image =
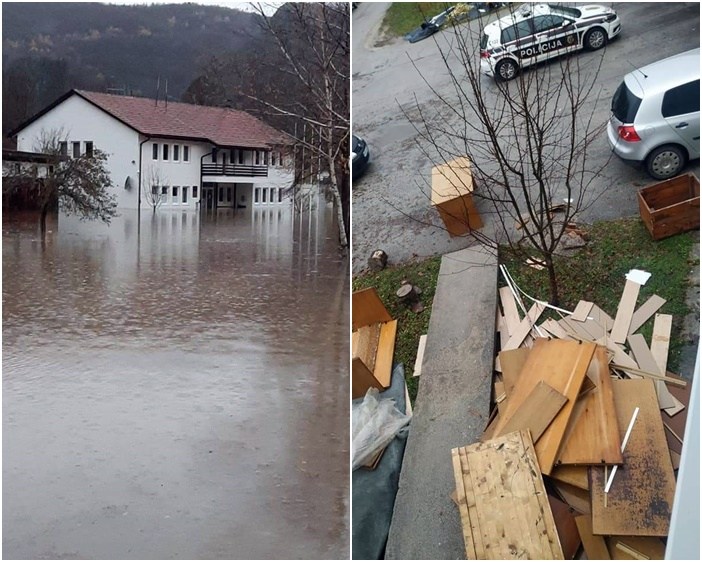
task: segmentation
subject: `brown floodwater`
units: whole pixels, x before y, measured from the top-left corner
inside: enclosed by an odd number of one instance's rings
[[[332,209],[312,213],[270,208],[250,212],[226,210],[213,215],[160,211],[156,215],[126,211],[109,226],[63,217],[52,223],[42,244],[33,215],[3,217],[3,499],[3,559],[78,559],[347,558],[349,554],[348,259],[338,253]]]

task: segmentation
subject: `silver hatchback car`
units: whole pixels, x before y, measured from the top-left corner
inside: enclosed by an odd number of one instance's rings
[[[611,108],[612,114],[607,127],[609,144],[614,152],[625,161],[644,163],[647,173],[655,179],[662,180],[678,175],[689,161],[700,157],[700,48],[692,50],[651,64],[628,73],[614,95]]]

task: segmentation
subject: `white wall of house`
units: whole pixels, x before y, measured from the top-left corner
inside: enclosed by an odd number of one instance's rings
[[[137,207],[138,194],[136,188],[138,177],[138,148],[139,136],[137,132],[112,117],[77,95],[73,95],[19,132],[17,136],[17,149],[21,151],[40,151],[40,142],[43,134],[61,130],[61,137],[68,142],[68,155],[72,154],[74,141],[80,143],[81,154],[85,152],[85,141],[93,142],[93,147],[107,153],[107,167],[113,183],[113,191],[117,197],[118,208],[133,209]],[[130,177],[135,188],[129,190],[125,189],[126,177]]]

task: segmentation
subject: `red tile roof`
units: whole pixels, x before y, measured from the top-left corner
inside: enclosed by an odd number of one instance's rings
[[[273,145],[289,143],[284,134],[259,120],[246,112],[232,109],[188,104],[168,101],[167,107],[163,100],[159,100],[158,104],[152,99],[75,90],[76,94],[87,100],[132,128],[145,135],[155,137],[172,137],[208,141],[219,146],[265,148]]]

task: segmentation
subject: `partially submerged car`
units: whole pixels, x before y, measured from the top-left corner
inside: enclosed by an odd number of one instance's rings
[[[524,4],[520,8],[492,23],[485,26],[480,42],[481,71],[486,75],[493,76],[498,80],[505,81],[513,79],[521,69],[555,57],[581,49],[594,50],[602,48],[621,32],[621,23],[615,11],[608,7],[599,5],[571,6],[548,4]]]

